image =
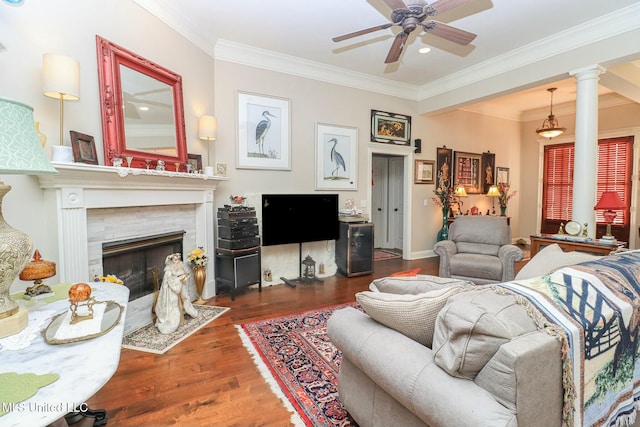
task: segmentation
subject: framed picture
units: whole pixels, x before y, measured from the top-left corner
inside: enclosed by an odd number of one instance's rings
[[[441,184],[440,180],[443,180],[443,185],[447,187],[453,186],[453,150],[445,146],[437,148],[436,159],[436,172],[437,185],[440,186]]]
[[[286,99],[249,93],[237,92],[237,115],[238,137],[236,167],[240,168],[253,169],[268,169],[291,170],[290,145],[290,100]]]
[[[495,153],[487,152],[482,154],[482,184],[483,190],[481,191],[485,194],[488,193],[490,187],[495,184]]]
[[[215,171],[217,176],[226,176],[227,174],[227,165],[226,163],[216,162],[215,167]]]
[[[497,167],[496,170],[496,184],[503,182],[507,184],[509,184],[509,168],[505,167]]]
[[[456,151],[454,154],[454,181],[455,185],[461,185],[465,187],[467,194],[481,194],[483,190],[482,177],[482,156],[479,154],[462,152]]]
[[[70,131],[71,142],[74,159],[75,162],[98,165],[98,161],[94,137],[89,135],[74,131]]]
[[[316,180],[316,190],[357,190],[357,160],[358,128],[320,123],[316,123],[316,164],[315,168]]]
[[[401,145],[410,145],[411,133],[411,117],[404,115],[374,110],[371,110],[371,142],[387,143]]]
[[[202,171],[203,169],[202,160],[202,156],[198,154],[188,154],[188,162],[191,166],[191,171],[193,172]]]
[[[415,184],[433,184],[435,179],[435,175],[434,171],[436,162],[431,160],[415,160],[414,181]]]

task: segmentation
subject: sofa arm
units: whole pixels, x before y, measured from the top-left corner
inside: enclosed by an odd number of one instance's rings
[[[563,388],[562,383],[562,366],[560,342],[555,338],[543,332],[532,332],[521,335],[502,345],[493,357],[476,376],[475,383],[492,394],[505,407],[516,412],[519,427],[534,426],[561,426],[562,416]]]
[[[515,262],[521,261],[524,255],[522,250],[518,247],[512,244],[508,244],[500,247],[498,254],[502,265],[502,277],[501,282],[507,282],[513,280],[515,277]]]
[[[457,253],[457,248],[455,242],[448,240],[438,241],[434,246],[434,251],[439,257],[439,277],[451,277],[450,267],[450,263],[451,257]]]

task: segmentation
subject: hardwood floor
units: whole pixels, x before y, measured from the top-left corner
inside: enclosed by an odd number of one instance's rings
[[[324,306],[354,301],[355,293],[366,289],[374,278],[387,276],[395,272],[421,267],[421,274],[438,274],[437,257],[412,261],[397,259],[374,262],[374,275],[347,278],[341,275],[325,278],[324,283],[292,288],[285,285],[266,286],[260,294],[257,289],[250,289],[232,301],[229,296],[216,297],[207,302],[211,305],[230,307],[229,311],[161,356],[123,348],[118,370],[111,379],[88,403],[93,408],[106,408],[111,426],[278,426],[290,426],[290,414],[263,379],[242,343],[234,326],[255,320],[288,314]]]
[[[87,402],[92,408],[106,408],[111,426],[278,426],[290,426],[290,414],[264,381],[248,352],[244,347],[234,326],[255,320],[279,316],[325,306],[354,301],[355,293],[367,289],[372,279],[387,276],[395,272],[421,267],[420,273],[438,275],[438,257],[409,261],[395,259],[374,262],[374,275],[347,278],[339,274],[325,279],[324,283],[294,288],[283,285],[265,287],[260,294],[257,289],[250,289],[232,301],[229,296],[216,297],[207,302],[211,305],[230,307],[229,311],[163,355],[159,355],[123,349],[118,370],[108,383]]]

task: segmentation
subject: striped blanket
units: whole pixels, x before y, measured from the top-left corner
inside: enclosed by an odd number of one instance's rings
[[[564,395],[563,426],[623,426],[632,425],[636,416],[636,409],[640,409],[640,360],[637,356],[640,324],[640,251],[630,251],[619,254],[603,257],[599,260],[563,268],[545,276],[497,285],[493,288],[499,292],[513,293],[520,302],[526,305],[541,330],[558,335],[563,342],[563,377]]]

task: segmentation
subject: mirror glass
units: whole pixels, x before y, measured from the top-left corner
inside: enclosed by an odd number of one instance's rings
[[[97,37],[102,119],[105,165],[113,165],[113,158],[133,158],[132,167],[155,167],[155,161],[164,160],[166,170],[175,170],[175,163],[181,163],[183,169],[187,159],[182,92],[182,81],[180,76],[98,36]]]

